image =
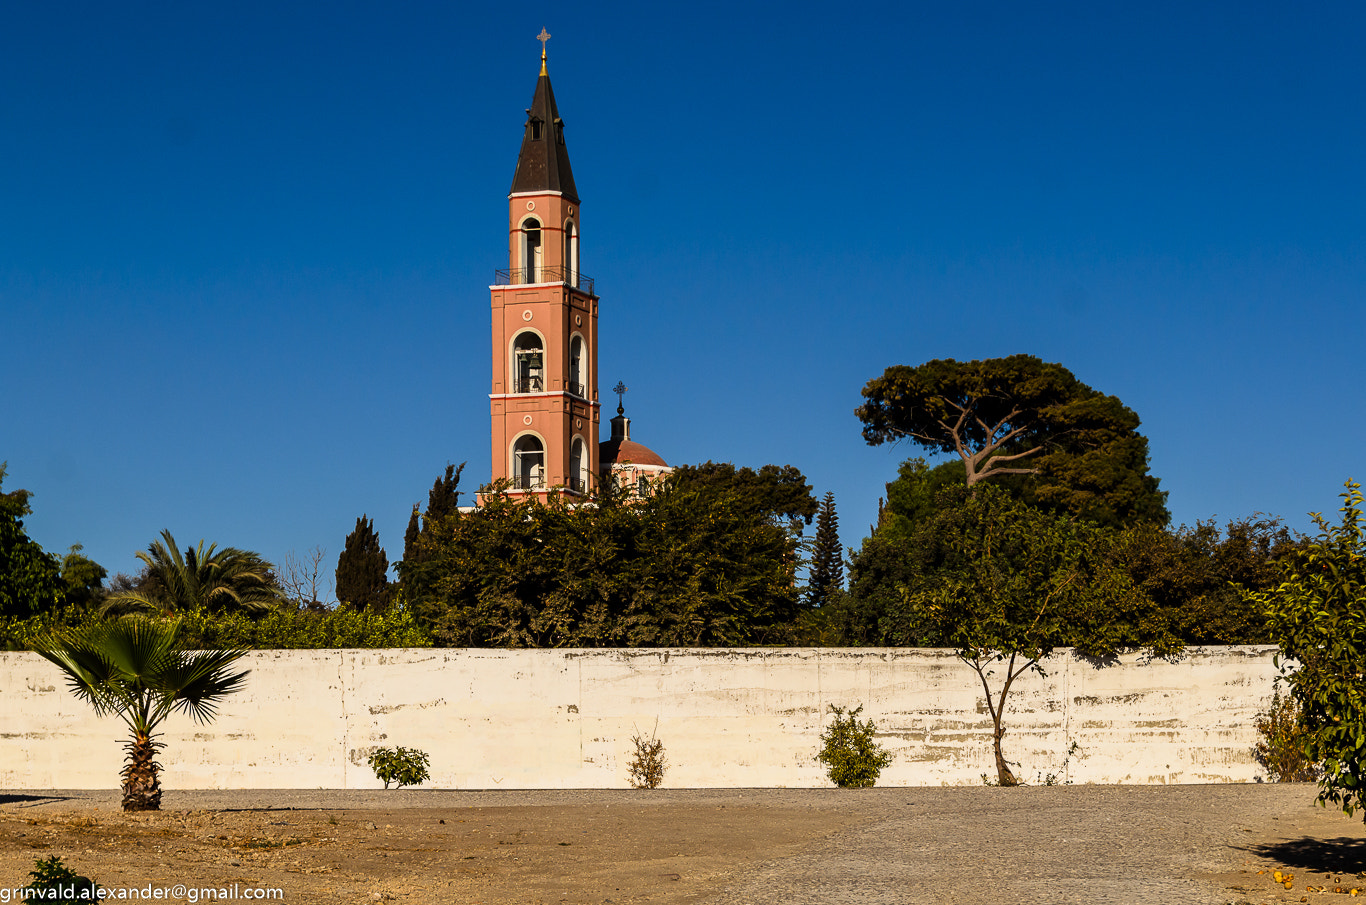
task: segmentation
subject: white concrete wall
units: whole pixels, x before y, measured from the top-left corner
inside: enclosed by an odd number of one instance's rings
[[[625,788],[632,734],[657,729],[669,761],[666,787],[815,787],[829,784],[815,757],[828,704],[862,705],[895,757],[880,785],[976,784],[993,771],[989,716],[977,675],[949,651],[898,649],[554,650],[254,651],[245,661],[251,672],[246,689],[225,702],[215,723],[201,727],[179,714],[166,723],[163,780],[167,788],[379,788],[364,758],[377,745],[416,747],[430,753],[433,788]],[[1033,783],[1052,773],[1076,783],[1252,782],[1261,772],[1250,756],[1254,718],[1272,695],[1274,647],[1222,647],[1191,651],[1177,664],[1131,656],[1100,669],[1065,652],[1046,663],[1047,676],[1026,675],[1011,690],[1005,751],[1022,778]],[[116,717],[98,718],[67,690],[58,669],[32,653],[0,653],[0,784],[9,789],[116,787],[126,729]]]

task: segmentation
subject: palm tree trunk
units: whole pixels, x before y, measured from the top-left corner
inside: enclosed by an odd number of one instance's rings
[[[123,794],[122,807],[124,811],[160,810],[161,790],[159,779],[160,764],[154,759],[162,745],[144,733],[136,733],[131,741],[125,744],[127,764],[121,772],[123,779],[122,790]]]

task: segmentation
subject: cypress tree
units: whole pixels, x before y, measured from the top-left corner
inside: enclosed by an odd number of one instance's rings
[[[339,556],[336,572],[336,594],[339,601],[356,609],[381,609],[387,604],[389,588],[387,577],[388,563],[385,551],[381,548],[372,521],[363,515],[357,521],[355,529],[347,536],[344,549]]]
[[[408,562],[415,562],[419,557],[419,550],[417,542],[421,530],[419,508],[415,503],[405,532],[403,561]]]
[[[424,530],[458,509],[460,493],[458,489],[459,480],[466,463],[462,463],[458,467],[448,464],[443,475],[437,478],[429,494],[429,500],[423,526]]]
[[[815,539],[808,583],[809,603],[817,608],[829,602],[833,594],[843,589],[844,577],[843,555],[838,533],[838,517],[836,513],[833,492],[827,492],[817,514]]]

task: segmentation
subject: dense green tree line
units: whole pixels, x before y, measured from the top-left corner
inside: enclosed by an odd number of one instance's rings
[[[788,504],[767,502],[723,481],[692,481],[687,476],[665,480],[644,498],[600,496],[592,505],[572,505],[554,497],[546,505],[491,489],[474,512],[451,512],[424,526],[417,540],[419,556],[399,564],[404,598],[441,644],[465,646],[536,647],[685,646],[737,646],[792,643],[801,607],[795,576],[799,556],[796,536],[782,523]]]
[[[1141,518],[1124,525],[1102,523],[1052,510],[1052,514],[1093,525],[1126,568],[1135,593],[1167,612],[1174,632],[1187,644],[1264,644],[1272,641],[1265,610],[1240,592],[1265,590],[1277,579],[1276,564],[1296,546],[1296,539],[1274,518],[1258,516],[1230,521],[1222,532],[1212,520],[1174,529]],[[887,485],[887,502],[875,527],[849,562],[849,592],[826,617],[828,642],[858,646],[941,645],[932,632],[921,631],[916,640],[906,640],[906,627],[893,616],[907,587],[913,588],[932,578],[936,567],[924,560],[924,529],[946,509],[961,507],[965,485],[960,464],[949,461],[931,469],[922,459],[911,459],[901,465],[897,480]],[[1030,510],[1046,513],[1016,477],[992,482],[996,488]]]

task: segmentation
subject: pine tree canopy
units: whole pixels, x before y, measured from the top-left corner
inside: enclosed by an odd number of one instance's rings
[[[838,518],[832,492],[827,492],[820,506],[816,520],[816,532],[808,583],[809,604],[814,607],[822,606],[829,602],[832,592],[842,590],[844,578],[843,554],[838,532]]]

